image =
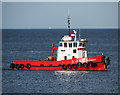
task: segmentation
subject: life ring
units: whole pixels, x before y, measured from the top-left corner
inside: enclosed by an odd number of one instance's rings
[[[70,64],[68,64],[67,67],[68,69],[72,69],[72,65]]]
[[[88,64],[88,66],[92,66],[93,62],[91,61],[89,61]]]
[[[83,67],[87,68],[88,67],[88,63],[84,62],[86,63],[81,64],[83,65]]]
[[[15,64],[12,63],[10,66],[10,68],[13,68],[11,69],[15,68]]]
[[[67,68],[68,67],[64,64],[63,63],[62,67],[65,71]]]
[[[24,67],[24,65],[22,64],[20,64],[20,68],[23,69]]]
[[[26,68],[29,69],[31,68],[31,66],[28,62],[28,64],[26,64]]]
[[[77,66],[80,67],[82,67],[82,63],[81,62],[77,62]]]
[[[72,64],[72,68],[76,69],[78,67],[77,64]]]

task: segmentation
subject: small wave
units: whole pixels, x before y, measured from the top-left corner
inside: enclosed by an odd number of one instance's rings
[[[69,75],[67,76],[78,74],[78,73],[81,74],[85,74],[89,72],[90,71],[55,71],[55,75]]]

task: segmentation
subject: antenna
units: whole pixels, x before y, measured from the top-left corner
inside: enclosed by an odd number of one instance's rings
[[[68,21],[68,29],[69,37],[71,35],[70,30],[70,21],[69,12],[69,8],[68,11],[68,19],[67,17]]]
[[[81,38],[80,35],[80,26],[79,28],[79,42]]]
[[[69,7],[68,9],[68,17],[69,15]]]

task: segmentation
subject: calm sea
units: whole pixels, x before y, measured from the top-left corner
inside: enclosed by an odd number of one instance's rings
[[[27,60],[37,60],[46,58],[50,56],[51,46],[53,42],[54,46],[58,46],[58,42],[60,41],[62,36],[67,35],[68,33],[66,29],[13,29],[3,29],[2,32],[2,69],[3,67],[2,74],[2,89],[3,93],[117,93],[118,91],[118,30],[116,29],[81,29],[80,32],[82,38],[86,38],[88,41],[87,48],[89,57],[90,56],[101,55],[102,53],[105,55],[110,57],[111,62],[109,66],[108,67],[108,71],[21,71],[17,71],[9,70],[10,63],[14,60],[22,59]],[[56,53],[54,53],[54,56],[56,56]]]

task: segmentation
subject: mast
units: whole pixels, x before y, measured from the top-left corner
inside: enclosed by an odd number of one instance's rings
[[[81,40],[80,33],[80,26],[79,29],[79,42]]]
[[[71,35],[70,30],[70,17],[68,16],[67,20],[68,18],[68,29],[69,37]]]
[[[69,37],[71,35],[70,30],[70,21],[69,12],[69,8],[68,11],[68,19],[67,17],[68,21],[68,29]]]

